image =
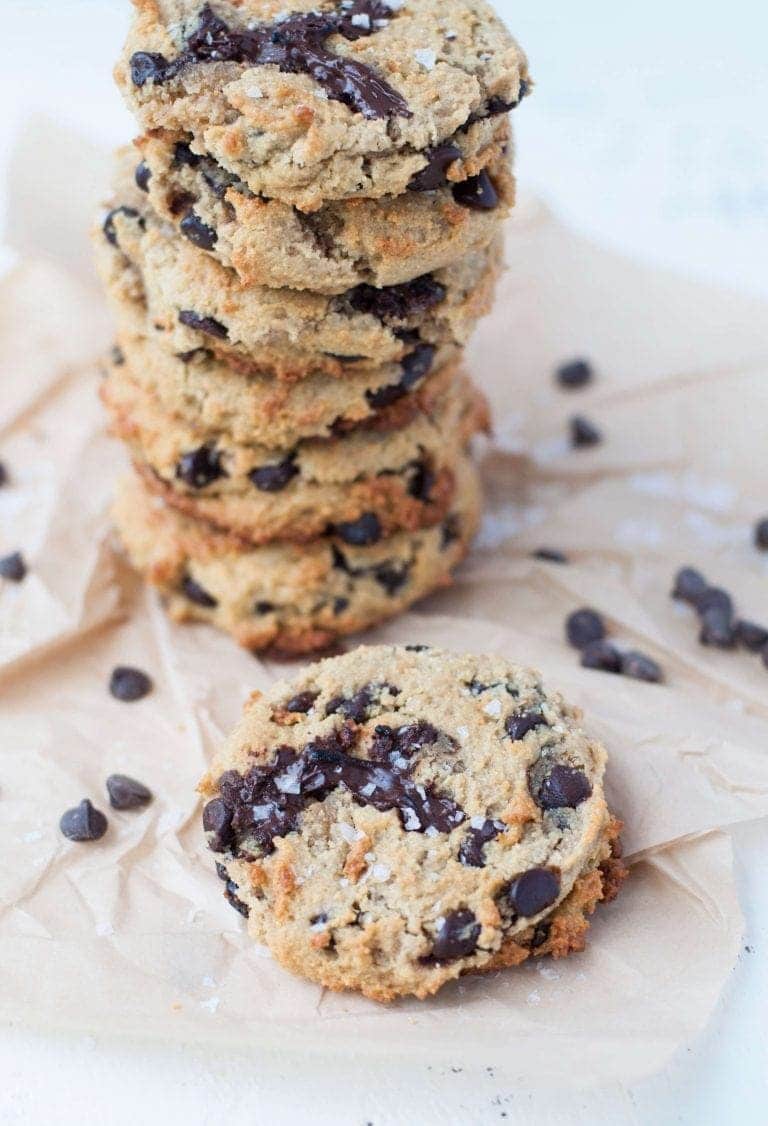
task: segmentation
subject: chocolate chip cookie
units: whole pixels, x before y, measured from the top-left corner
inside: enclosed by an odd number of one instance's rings
[[[181,514],[148,491],[136,477],[125,481],[118,493],[114,517],[132,563],[163,593],[170,615],[177,620],[206,620],[234,636],[239,643],[254,650],[272,646],[285,652],[308,652],[326,647],[336,639],[394,616],[433,590],[449,583],[451,572],[465,554],[479,521],[480,495],[477,471],[467,458],[457,464],[455,497],[445,518],[436,526],[381,538],[378,520],[367,512],[357,522],[336,524],[332,533],[305,544],[281,542],[255,547]]]
[[[311,211],[328,201],[362,196],[372,198],[428,189],[443,175],[455,184],[479,175],[508,139],[507,114],[531,88],[525,57],[491,8],[480,0],[341,0],[297,0],[284,12],[266,0],[218,0],[213,5],[194,0],[134,0],[135,18],[115,74],[120,89],[145,130],[187,135],[192,153],[213,160],[255,194]]]
[[[297,681],[281,682],[249,699],[243,718],[201,784],[204,831],[231,900],[248,919],[248,931],[286,967],[331,989],[354,989],[382,1002],[407,993],[424,998],[458,975],[516,965],[532,955],[563,955],[583,948],[588,916],[599,901],[612,898],[626,872],[616,857],[619,825],[608,812],[603,791],[605,749],[582,728],[580,713],[542,685],[539,674],[496,656],[456,655],[429,647],[363,647],[307,668]]]

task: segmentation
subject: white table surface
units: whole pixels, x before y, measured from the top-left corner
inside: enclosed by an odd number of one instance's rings
[[[596,0],[497,0],[497,5],[528,51],[539,88],[516,116],[519,170],[523,185],[543,195],[572,225],[627,253],[768,298],[768,7],[763,0],[733,0],[727,7],[702,0],[647,0],[639,6]],[[315,1060],[247,1054],[227,1059],[171,1044],[136,1044],[102,1038],[45,1036],[20,1027],[0,1030],[0,1123],[164,1123],[241,1123],[400,1124],[523,1122],[707,1126],[732,1119],[741,1126],[766,1122],[768,1087],[768,969],[768,886],[765,824],[742,826],[736,833],[737,877],[747,921],[745,948],[709,1030],[658,1075],[630,1088],[614,1087],[577,1093],[526,1089],[523,1077],[503,1080],[482,1072],[418,1068],[389,1073],[352,1056],[344,1069]],[[16,135],[36,110],[109,146],[131,136],[131,121],[111,83],[110,72],[127,20],[127,0],[4,0],[0,44],[0,169],[5,169]],[[514,1075],[514,1044],[510,1044],[510,1075]]]

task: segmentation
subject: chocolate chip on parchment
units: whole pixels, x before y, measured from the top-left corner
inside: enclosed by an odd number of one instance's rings
[[[112,774],[106,780],[106,786],[112,808],[120,810],[126,810],[139,808],[151,802],[153,796],[151,791],[142,783],[128,776],[119,774]]]
[[[186,597],[192,602],[202,607],[209,608],[215,608],[218,604],[217,599],[206,591],[202,586],[189,576],[185,576],[182,581],[181,588]]]
[[[357,520],[339,523],[334,526],[334,531],[344,542],[353,546],[367,546],[377,543],[382,535],[381,523],[374,512],[365,512]]]
[[[582,608],[568,615],[565,625],[567,641],[577,649],[583,649],[592,642],[602,640],[606,634],[605,625],[599,614],[590,608]]]
[[[698,600],[708,588],[708,584],[701,572],[692,567],[683,567],[676,573],[672,594],[673,598],[696,605]]]
[[[584,387],[592,381],[594,372],[590,363],[583,359],[575,359],[559,366],[556,370],[556,379],[561,388],[574,389]]]
[[[66,811],[62,816],[59,823],[62,834],[70,840],[78,842],[92,841],[100,839],[106,832],[108,825],[107,819],[104,814],[93,806],[89,799],[84,799],[79,805]]]
[[[515,914],[524,917],[532,917],[547,908],[556,900],[560,890],[560,878],[558,873],[548,868],[533,868],[522,874],[509,884],[506,894],[507,898]]]
[[[583,667],[611,673],[620,673],[622,668],[622,658],[620,652],[611,643],[604,639],[598,639],[587,644],[581,651],[581,658],[580,663]]]
[[[109,691],[112,696],[124,702],[131,702],[141,699],[150,693],[153,687],[152,679],[144,672],[138,668],[127,666],[117,666],[112,671],[109,683]]]
[[[752,652],[761,652],[768,643],[768,629],[756,623],[744,620],[738,620],[734,628],[737,642],[743,647]]]
[[[454,200],[459,204],[472,210],[493,210],[498,206],[499,197],[492,180],[484,169],[480,174],[453,185],[452,192]]]
[[[0,558],[0,578],[17,583],[22,581],[26,576],[28,569],[21,551],[15,551],[5,556]]]
[[[646,655],[636,651],[629,651],[621,654],[621,666],[620,670],[623,675],[652,683],[659,683],[663,681],[663,673],[659,664],[651,658]]]
[[[181,221],[179,225],[180,231],[192,244],[201,249],[210,250],[215,246],[218,237],[216,231],[205,223],[194,211],[189,211]]]
[[[698,640],[704,645],[725,649],[732,649],[736,643],[736,634],[733,623],[731,612],[721,604],[713,604],[700,613],[701,628]]]
[[[733,600],[730,594],[722,588],[712,586],[708,586],[697,598],[694,605],[701,616],[708,611],[716,611],[730,619],[734,612]]]
[[[602,432],[589,420],[585,416],[578,415],[569,419],[569,429],[572,448],[585,448],[594,446],[602,442]]]
[[[472,911],[465,909],[461,909],[450,913],[443,918],[438,928],[428,960],[441,962],[468,956],[475,952],[481,927]]]

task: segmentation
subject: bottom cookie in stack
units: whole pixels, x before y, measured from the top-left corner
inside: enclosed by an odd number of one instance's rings
[[[481,494],[477,469],[466,455],[457,464],[455,494],[445,517],[433,527],[395,533],[368,546],[353,546],[338,536],[323,536],[306,543],[275,542],[256,547],[203,521],[186,516],[151,493],[138,477],[127,478],[119,490],[115,508],[115,521],[132,563],[163,595],[173,619],[208,621],[232,635],[241,645],[255,650],[270,646],[293,654],[325,648],[338,638],[373,625],[399,613],[430,592],[449,583],[452,571],[464,556],[480,520]]]
[[[626,873],[618,845],[619,824],[610,814],[602,786],[607,753],[581,726],[581,713],[544,687],[538,674],[498,656],[460,655],[419,645],[367,647],[309,666],[295,682],[279,682],[249,698],[243,718],[201,784],[204,797],[203,825],[229,900],[248,920],[248,931],[287,968],[330,989],[355,989],[380,1002],[409,994],[424,998],[462,974],[495,970],[546,954],[562,956],[584,948],[589,916],[599,902],[613,899]]]

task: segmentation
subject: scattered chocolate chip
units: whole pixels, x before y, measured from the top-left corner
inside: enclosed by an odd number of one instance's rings
[[[134,175],[135,182],[138,188],[144,192],[148,192],[149,188],[149,182],[151,178],[151,171],[146,162],[142,160],[136,167]]]
[[[615,646],[606,640],[600,639],[589,643],[582,649],[580,663],[583,667],[611,673],[620,673],[622,669],[622,656]]]
[[[423,154],[427,161],[426,166],[413,176],[408,184],[408,189],[414,191],[434,191],[446,185],[446,173],[451,164],[460,159],[462,154],[458,147],[450,143],[443,143],[432,148],[426,149]]]
[[[447,291],[445,286],[435,280],[430,273],[401,284],[379,288],[363,283],[350,290],[340,298],[342,305],[346,303],[354,312],[373,316],[382,321],[401,320],[421,314],[441,303],[445,299]]]
[[[768,643],[768,629],[750,621],[739,620],[734,627],[736,640],[742,646],[752,652],[761,652]]]
[[[146,673],[137,668],[126,666],[117,666],[112,671],[109,683],[109,691],[112,696],[124,702],[131,702],[141,699],[150,693],[153,687],[152,681]]]
[[[646,655],[636,651],[630,651],[622,654],[621,659],[621,673],[632,678],[654,683],[660,683],[664,680],[662,669],[656,661]]]
[[[733,600],[729,593],[721,588],[708,586],[696,599],[695,607],[701,616],[707,611],[715,611],[728,618],[732,618],[734,611]]]
[[[134,208],[122,205],[111,209],[106,216],[103,223],[103,232],[106,239],[112,246],[118,246],[117,234],[114,222],[115,216],[122,214],[128,218],[139,218],[139,212]],[[139,219],[140,226],[144,227],[144,219]]]
[[[458,858],[463,865],[474,867],[485,867],[484,845],[497,837],[499,834],[507,829],[507,825],[502,821],[491,819],[482,820],[473,818],[467,833],[460,844]],[[476,820],[482,822],[476,825]]]
[[[582,359],[578,359],[563,364],[556,369],[556,380],[563,388],[572,389],[580,388],[592,382],[594,372],[590,363]]]
[[[435,352],[435,346],[428,344],[419,344],[413,351],[404,356],[401,362],[402,378],[398,383],[385,385],[374,390],[366,390],[366,399],[374,409],[380,409],[387,406],[403,397],[428,373],[432,366]]]
[[[718,648],[729,649],[735,647],[736,639],[731,613],[721,605],[712,605],[700,613],[701,628],[699,638],[701,644]]]
[[[437,962],[448,961],[471,955],[476,949],[481,927],[473,913],[466,909],[460,909],[445,916],[439,925],[428,960]]]
[[[381,585],[389,596],[393,597],[407,581],[410,570],[409,564],[404,562],[400,564],[390,563],[384,563],[374,567],[372,572],[374,580]]]
[[[399,695],[399,689],[385,684],[366,684],[350,697],[336,696],[329,701],[326,707],[326,716],[334,714],[340,714],[356,723],[362,723],[367,719],[371,705],[377,702],[383,692],[387,691],[392,695]]]
[[[524,917],[532,917],[551,905],[556,900],[560,890],[560,878],[558,873],[548,868],[534,868],[524,873],[511,882],[506,892],[507,898],[515,914]]]
[[[436,479],[434,471],[423,461],[413,463],[413,466],[408,485],[408,493],[411,497],[424,503],[429,501]]]
[[[202,8],[196,29],[187,36],[184,50],[172,60],[157,52],[136,52],[130,59],[131,80],[139,88],[149,82],[161,84],[173,79],[186,67],[212,62],[233,62],[254,65],[273,64],[286,73],[306,73],[325,90],[328,97],[342,102],[368,119],[412,116],[405,100],[370,67],[350,56],[335,54],[324,47],[325,40],[336,33],[352,40],[375,33],[392,14],[390,9],[375,0],[357,0],[354,4],[337,12],[312,11],[292,14],[276,23],[252,25],[233,30],[206,5]],[[353,20],[355,15],[366,15],[368,20]]]
[[[25,578],[28,568],[21,552],[16,551],[0,558],[0,578],[15,582],[20,582]]]
[[[462,206],[475,210],[492,210],[498,206],[499,198],[493,182],[487,172],[483,170],[480,174],[453,185],[452,192],[454,200]]]
[[[560,564],[567,564],[569,561],[567,556],[562,552],[556,549],[544,548],[539,548],[532,553],[532,557],[539,560],[549,562]]]
[[[274,603],[264,600],[260,600],[255,603],[254,612],[259,615],[265,615],[274,611],[275,607]]]
[[[755,525],[754,534],[754,541],[757,548],[761,550],[768,551],[768,518],[763,518]]]
[[[183,454],[176,465],[176,477],[192,488],[201,489],[216,480],[228,476],[222,464],[222,452],[209,445],[204,445],[196,449]]]
[[[113,774],[106,779],[106,786],[109,796],[111,807],[120,810],[125,810],[139,808],[149,803],[153,796],[150,790],[142,783],[128,776],[117,774]]]
[[[70,840],[80,842],[99,840],[106,832],[108,825],[105,815],[94,807],[89,799],[84,799],[78,806],[66,811],[62,816],[59,823],[62,834]]]
[[[221,798],[215,798],[208,802],[203,809],[203,826],[207,836],[208,847],[215,852],[225,852],[233,839],[232,822],[232,813]]]
[[[691,567],[684,567],[676,573],[672,594],[673,598],[695,605],[708,588],[708,583],[702,574],[697,570]]]
[[[592,792],[591,784],[582,770],[557,763],[544,778],[534,798],[541,809],[574,808],[589,798]]]
[[[577,649],[582,649],[592,642],[603,639],[606,634],[605,626],[601,617],[594,610],[587,608],[582,608],[570,614],[567,618],[565,624],[567,641]]]
[[[593,446],[599,444],[602,440],[602,433],[595,425],[583,416],[575,416],[569,420],[569,427],[572,447],[577,448],[584,448]]]
[[[335,533],[346,543],[355,546],[367,546],[377,543],[383,534],[381,524],[375,513],[367,512],[354,521],[342,522],[334,526]]]
[[[446,550],[449,546],[460,538],[461,528],[460,519],[457,514],[449,514],[441,526],[441,550]]]
[[[319,695],[318,691],[307,690],[291,697],[284,706],[284,710],[291,713],[300,713],[305,714],[309,712]]]
[[[547,726],[547,722],[541,712],[535,711],[529,711],[513,715],[508,716],[505,721],[505,729],[508,735],[515,741],[522,739],[526,733],[540,726]]]
[[[283,490],[296,475],[300,472],[294,461],[294,454],[276,464],[260,466],[250,471],[248,476],[253,485],[261,491],[270,492],[275,492]]]
[[[219,321],[212,317],[201,315],[192,310],[180,310],[178,317],[179,321],[184,325],[193,329],[221,339],[227,339],[228,335],[228,329]]]
[[[551,925],[548,921],[544,921],[536,925],[534,929],[533,935],[530,941],[530,949],[536,949],[542,946],[548,940],[550,933]]]
[[[338,615],[344,612],[349,606],[349,599],[342,597],[335,597],[333,604],[333,611],[334,615]]]
[[[186,238],[198,248],[206,250],[211,250],[217,242],[217,233],[191,210],[180,222],[179,229]]]
[[[181,584],[181,588],[186,597],[192,602],[202,607],[213,608],[218,605],[218,601],[193,579],[189,576],[185,576]]]

